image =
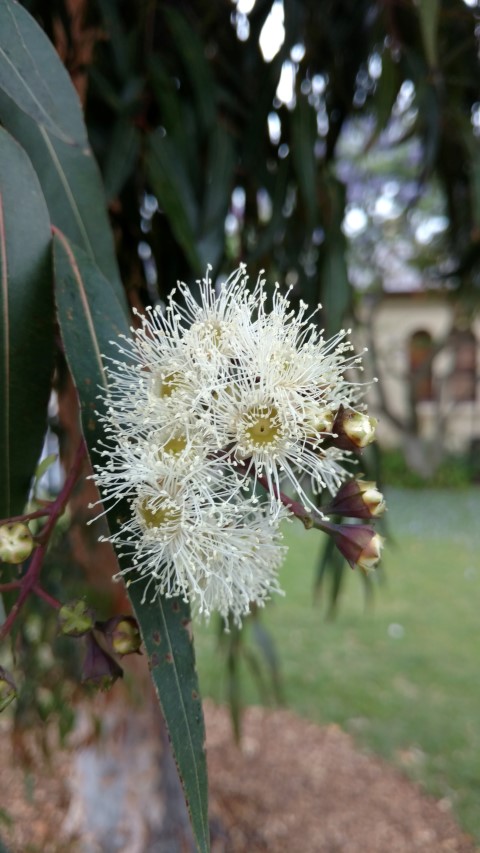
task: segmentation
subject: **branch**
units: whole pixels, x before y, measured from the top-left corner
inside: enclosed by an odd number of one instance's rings
[[[38,546],[34,553],[26,573],[19,581],[12,582],[17,585],[10,588],[20,588],[18,598],[0,629],[0,642],[8,635],[18,615],[29,595],[34,592],[55,607],[59,607],[59,603],[44,590],[39,583],[41,571],[51,535],[59,518],[63,512],[79,476],[81,468],[87,453],[83,436],[76,452],[71,469],[57,498],[46,507],[48,519],[45,525],[37,537]],[[5,592],[5,586],[11,586],[7,584],[2,586]]]

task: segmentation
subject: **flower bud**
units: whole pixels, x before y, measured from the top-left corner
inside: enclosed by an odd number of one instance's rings
[[[376,432],[377,419],[364,414],[355,412],[345,419],[343,426],[346,435],[356,447],[363,448],[374,441]]]
[[[0,713],[17,697],[17,691],[15,683],[9,673],[2,667],[0,667]]]
[[[343,449],[363,449],[375,440],[376,433],[377,419],[361,412],[351,410],[347,410],[341,407],[335,420],[333,430],[338,436],[334,445]]]
[[[101,690],[108,690],[118,678],[123,676],[123,671],[121,667],[107,651],[102,648],[92,632],[85,636],[86,648],[86,652],[82,670],[82,682],[93,685]]]
[[[94,626],[94,616],[92,611],[83,600],[76,600],[62,606],[59,611],[59,632],[64,635],[72,637],[80,637],[88,633]]]
[[[384,541],[383,537],[376,533],[361,553],[359,558],[357,561],[357,565],[364,573],[368,573],[376,568],[381,557]]]
[[[28,558],[34,549],[35,545],[31,532],[26,524],[19,522],[17,523],[7,524],[0,526],[0,560],[7,563],[16,564],[21,563]]]
[[[357,567],[368,573],[375,568],[379,561],[384,540],[374,529],[364,525],[346,524],[332,526],[332,535],[336,545],[352,568]]]
[[[103,633],[112,651],[119,656],[135,653],[140,653],[141,641],[141,637],[137,622],[131,615],[123,616],[119,615],[103,623],[97,623],[96,628]]]
[[[377,488],[375,482],[371,481],[353,480],[344,483],[331,503],[323,509],[324,512],[358,518],[377,518],[383,513],[386,507],[386,503],[382,494]]]

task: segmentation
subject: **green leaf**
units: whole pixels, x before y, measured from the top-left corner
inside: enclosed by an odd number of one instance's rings
[[[328,192],[329,202],[329,219],[324,249],[321,273],[321,300],[325,314],[327,335],[332,335],[338,331],[343,324],[345,315],[351,306],[352,294],[352,289],[349,281],[346,257],[347,250],[346,241],[341,228],[345,207],[345,188],[341,182],[329,175],[324,188]]]
[[[15,103],[22,110],[51,133],[67,142],[85,145],[87,138],[77,93],[55,49],[37,23],[21,5],[10,0],[2,0],[0,7],[0,87]]]
[[[48,212],[37,177],[26,154],[5,130],[0,128],[0,348],[1,355],[0,376],[0,518],[20,514],[27,498],[32,476],[39,457],[46,427],[47,408],[53,367],[53,327],[54,319],[51,265],[51,236]]]
[[[161,131],[156,131],[149,137],[146,161],[147,172],[154,192],[168,219],[176,239],[185,253],[193,271],[197,273],[201,272],[203,265],[196,243],[199,216],[197,203],[188,176],[188,172],[172,139],[162,135]]]
[[[203,715],[197,677],[189,607],[179,599],[158,598],[152,603],[142,603],[144,582],[131,584],[128,591],[142,634],[148,657],[151,674],[168,728],[188,806],[195,838],[199,850],[206,853],[210,849],[208,821],[208,792],[205,753],[205,733]]]
[[[301,194],[306,207],[307,219],[310,227],[314,227],[317,211],[317,200],[316,196],[317,178],[317,167],[314,150],[317,133],[315,112],[304,96],[300,96],[292,116],[292,155]]]
[[[390,51],[386,48],[382,54],[382,72],[379,80],[377,84],[373,100],[373,106],[375,113],[376,124],[375,130],[370,139],[367,146],[367,150],[371,150],[377,141],[381,133],[385,128],[389,122],[393,106],[397,97],[400,84],[398,69],[398,64],[394,62]]]
[[[52,223],[63,230],[65,234],[87,252],[114,286],[118,296],[126,307],[126,301],[117,263],[112,233],[107,214],[105,196],[99,170],[88,143],[81,146],[67,144],[20,110],[10,98],[0,91],[0,122],[22,146],[28,154],[37,174],[49,211]]]
[[[430,68],[436,68],[438,60],[438,23],[440,7],[440,0],[418,0],[418,12],[420,19],[420,24],[425,54]]]
[[[177,10],[171,7],[165,10],[165,14],[174,42],[182,60],[194,94],[198,118],[202,125],[205,132],[209,132],[216,122],[216,96],[214,78],[209,64],[205,55],[205,43]]]
[[[332,234],[325,247],[325,253],[321,271],[322,289],[322,304],[326,318],[326,327],[328,335],[334,335],[341,327],[345,316],[351,304],[352,295],[346,260],[346,243],[342,234]]]
[[[36,481],[40,480],[41,478],[58,458],[58,454],[52,453],[43,458],[41,462],[37,466],[34,475]]]
[[[97,0],[104,23],[105,29],[109,36],[109,43],[112,53],[114,61],[114,66],[118,76],[123,81],[127,81],[132,74],[132,59],[127,36],[119,14],[119,5],[117,0]]]
[[[190,619],[188,606],[175,599],[158,598],[154,603],[141,603],[145,584],[143,580],[130,585],[128,591],[149,657],[152,678],[162,707],[190,813],[193,831],[200,851],[208,851],[207,773],[204,746],[204,725],[190,629]],[[56,293],[59,321],[67,359],[77,388],[81,404],[84,433],[91,457],[95,460],[97,442],[103,435],[96,411],[102,409],[104,402],[98,399],[99,388],[106,388],[105,357],[118,358],[118,351],[112,342],[121,334],[128,335],[129,329],[125,316],[112,288],[85,252],[69,243],[65,236],[57,232],[54,238]],[[128,506],[117,506],[109,519],[112,531],[118,531],[129,511]]]
[[[191,183],[195,185],[199,178],[200,166],[199,148],[197,139],[198,133],[190,130],[191,127],[195,128],[195,115],[193,110],[183,97],[181,98],[174,79],[166,70],[164,66],[156,55],[149,60],[149,69],[152,88],[160,109],[160,121],[168,136],[173,139],[179,156],[187,168]]]
[[[55,290],[59,323],[66,355],[79,396],[83,430],[92,461],[96,461],[96,444],[104,435],[96,413],[103,408],[103,402],[99,397],[100,389],[108,387],[104,356],[118,354],[111,343],[112,339],[118,339],[121,334],[129,336],[129,327],[126,317],[111,285],[88,255],[81,249],[70,242],[64,234],[56,230],[53,241],[54,249]]]
[[[109,147],[104,170],[104,179],[106,194],[109,200],[115,198],[120,192],[133,171],[137,162],[140,146],[140,139],[138,131],[130,121],[119,118],[113,128],[109,143]]]
[[[222,256],[225,244],[225,220],[230,204],[235,164],[235,153],[232,138],[220,124],[211,134],[208,155],[208,162],[205,179],[204,205],[202,219],[202,237],[196,245],[205,267],[209,263],[215,268]]]

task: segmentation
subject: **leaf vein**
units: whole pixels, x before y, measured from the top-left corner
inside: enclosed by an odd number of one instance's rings
[[[93,320],[87,296],[84,287],[82,277],[75,258],[67,239],[64,234],[55,228],[54,232],[60,241],[66,253],[75,278],[77,283],[80,297],[93,347],[104,387],[107,387],[106,373],[104,367]]]
[[[43,126],[39,126],[39,130],[44,139],[45,143],[58,174],[74,216],[85,244],[85,248],[92,259],[95,259],[94,251],[90,241],[78,207],[71,189],[66,175],[46,130]]]
[[[4,455],[6,490],[9,506],[10,504],[10,430],[9,426],[10,416],[10,387],[9,383],[10,365],[10,334],[9,311],[8,276],[6,243],[5,224],[3,212],[3,200],[0,192],[0,253],[2,306],[4,345],[3,357],[4,363],[4,398],[2,403],[4,418]]]

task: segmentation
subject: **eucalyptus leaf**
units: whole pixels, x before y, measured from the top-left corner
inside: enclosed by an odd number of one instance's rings
[[[166,19],[177,49],[181,57],[193,91],[196,103],[198,118],[206,132],[212,129],[216,121],[216,98],[215,81],[209,64],[206,58],[204,43],[194,29],[190,27],[183,15],[172,6],[165,10]]]
[[[86,144],[87,138],[78,97],[68,74],[55,49],[41,28],[21,5],[10,0],[3,0],[0,4],[0,88],[14,101],[16,105],[50,133],[69,143]]]
[[[418,0],[418,12],[420,19],[420,24],[425,53],[429,66],[434,69],[437,66],[438,56],[438,30],[440,6],[440,0]]]
[[[42,459],[40,463],[37,465],[34,476],[37,481],[41,479],[48,470],[57,459],[59,455],[55,453],[51,453]]]
[[[190,814],[192,826],[198,849],[204,853],[209,850],[208,829],[207,773],[204,743],[205,734],[202,708],[196,672],[189,608],[181,600],[159,597],[153,602],[143,600],[145,581],[137,579],[127,589],[149,658],[151,676],[164,714]],[[67,359],[76,385],[81,404],[83,428],[91,458],[95,462],[102,461],[96,449],[103,432],[97,413],[106,406],[98,391],[107,387],[107,357],[118,358],[118,351],[113,342],[122,334],[129,335],[129,329],[124,313],[112,287],[85,252],[71,243],[58,231],[54,238],[54,250],[56,293],[59,321]],[[108,515],[112,532],[117,532],[128,517],[129,509],[125,502]],[[120,556],[120,565],[125,569],[131,566]]]
[[[51,236],[48,210],[35,172],[26,154],[18,144],[4,129],[0,128],[0,348],[1,355],[0,376],[0,514],[2,518],[21,513],[27,498],[32,477],[39,457],[46,428],[47,409],[53,368],[54,313],[51,262]]]
[[[168,219],[172,230],[178,242],[183,249],[194,272],[198,273],[202,270],[203,264],[197,245],[197,237],[199,225],[199,214],[198,207],[185,165],[179,156],[178,149],[170,138],[163,135],[159,130],[149,137],[146,161],[147,170],[153,190]]]
[[[306,209],[308,223],[311,228],[314,226],[317,212],[317,205],[316,192],[317,182],[316,178],[317,168],[315,157],[314,148],[317,137],[316,118],[314,109],[310,105],[305,97],[300,96],[292,115],[292,155],[299,186]]]
[[[106,195],[109,200],[114,198],[120,193],[136,166],[140,149],[140,137],[138,131],[131,121],[120,117],[114,125],[109,142],[109,147],[104,169],[104,180]]]
[[[0,123],[17,139],[28,154],[37,174],[49,211],[52,223],[63,230],[65,234],[87,252],[114,286],[118,297],[127,307],[117,263],[112,233],[107,213],[105,196],[98,167],[87,143],[81,146],[67,144],[20,110],[13,101],[0,91]]]

